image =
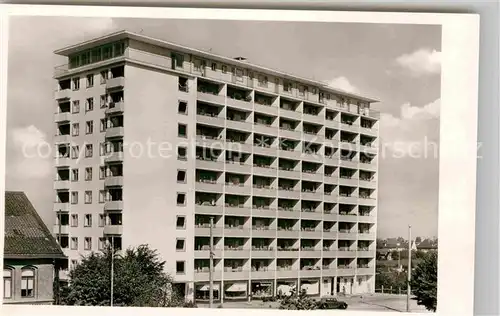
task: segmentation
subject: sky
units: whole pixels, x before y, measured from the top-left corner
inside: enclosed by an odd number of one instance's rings
[[[115,31],[124,29],[225,56],[245,56],[249,62],[325,82],[337,88],[381,100],[372,106],[381,112],[380,131],[381,154],[379,164],[378,236],[381,238],[407,236],[407,225],[411,223],[413,236],[437,237],[438,197],[438,161],[439,141],[441,26],[346,23],[274,22],[195,20],[127,19],[59,17],[12,17],[9,27],[6,183],[7,190],[24,190],[46,223],[51,226],[56,220],[52,211],[54,170],[52,157],[25,157],[22,148],[30,148],[46,142],[51,143],[55,133],[53,93],[56,85],[53,79],[54,66],[67,63],[64,57],[53,55],[54,50]]]

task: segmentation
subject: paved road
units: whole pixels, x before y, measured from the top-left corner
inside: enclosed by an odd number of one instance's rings
[[[406,312],[406,295],[373,294],[368,296],[360,297],[351,297],[339,298],[339,299],[347,302],[349,306],[348,310],[382,311]],[[245,302],[225,302],[223,308],[233,308],[240,309],[244,308],[261,309],[278,309],[279,304],[275,302],[264,303],[260,301],[252,301],[251,303]],[[410,312],[423,313],[429,312],[424,307],[418,306],[415,300],[410,300]],[[206,308],[209,306],[205,304],[198,304],[198,307],[202,308]],[[216,306],[219,304],[213,304]]]

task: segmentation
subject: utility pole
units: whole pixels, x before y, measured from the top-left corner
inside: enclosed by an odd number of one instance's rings
[[[214,261],[213,263],[214,255],[214,249],[213,242],[214,244],[213,235],[213,217],[211,217],[210,220],[210,242],[209,251],[210,249],[209,258],[209,308],[213,308],[213,275]]]
[[[110,306],[113,307],[114,293],[114,236],[111,236],[111,291],[110,289],[111,295],[110,302]]]
[[[412,270],[411,269],[411,257],[412,253],[411,248],[411,225],[409,225],[408,228],[408,262],[407,281],[407,301],[406,312],[410,312],[410,297],[411,291],[410,287],[411,275]]]

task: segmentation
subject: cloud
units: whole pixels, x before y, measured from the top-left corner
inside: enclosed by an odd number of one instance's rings
[[[358,93],[360,92],[358,88],[351,84],[349,81],[346,77],[340,76],[328,82],[329,87],[330,86],[349,93]]]
[[[29,178],[42,178],[48,176],[51,172],[51,159],[53,156],[51,144],[46,139],[46,135],[35,126],[30,124],[30,126],[21,128],[14,128],[9,133],[11,137],[13,147],[16,152],[16,157],[13,162],[9,167],[9,176],[20,178],[26,177]]]
[[[437,99],[421,107],[413,106],[408,103],[401,105],[399,117],[391,114],[382,113],[380,122],[381,130],[380,134],[382,145],[382,154],[386,156],[396,157],[427,158],[437,158],[439,141],[439,129],[440,99]]]
[[[435,50],[421,49],[409,54],[404,54],[400,56],[396,59],[396,62],[399,66],[408,70],[415,76],[430,75],[435,74],[439,74],[441,70],[441,52]]]

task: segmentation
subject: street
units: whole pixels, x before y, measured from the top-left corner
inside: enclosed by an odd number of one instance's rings
[[[382,294],[378,293],[366,296],[342,297],[337,298],[348,303],[348,310],[382,311],[406,312],[406,295],[400,295]],[[270,308],[275,309],[279,308],[279,303],[273,302],[251,301],[253,302],[224,302],[223,308],[232,308],[239,309],[243,308],[266,309]],[[416,300],[410,300],[410,312],[421,313],[431,313],[422,306],[418,306]],[[209,304],[198,304],[198,308],[207,308]],[[219,303],[214,303],[214,306],[218,307]]]

